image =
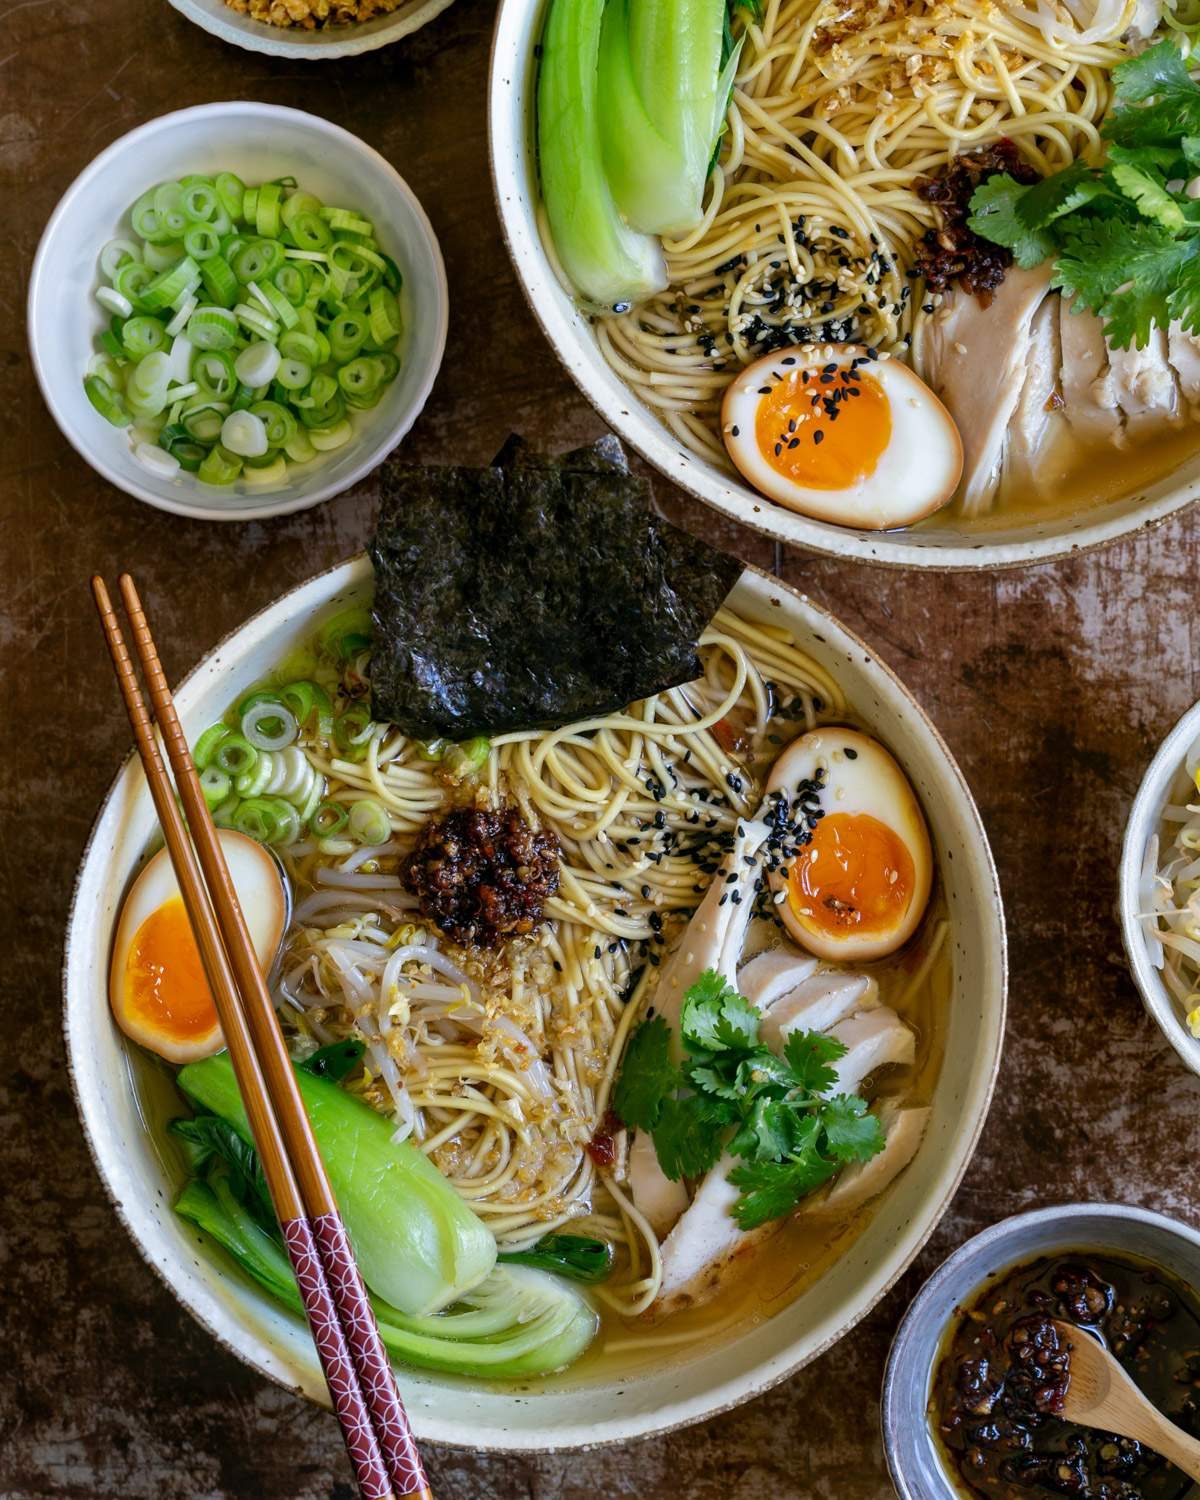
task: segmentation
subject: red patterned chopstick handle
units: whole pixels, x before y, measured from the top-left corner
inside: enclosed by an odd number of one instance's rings
[[[313,1233],[312,1221],[304,1217],[281,1221],[283,1239],[297,1279],[312,1334],[363,1500],[398,1500],[389,1469],[378,1440],[372,1415],[364,1400],[357,1372],[323,1266],[323,1257]]]
[[[382,1340],[340,1215],[331,1213],[313,1217],[310,1222],[315,1235],[327,1280],[371,1416],[397,1499],[432,1500],[424,1469]]]

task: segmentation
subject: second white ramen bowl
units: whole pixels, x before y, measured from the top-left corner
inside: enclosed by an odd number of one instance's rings
[[[1146,771],[1132,805],[1124,836],[1119,876],[1119,911],[1123,941],[1131,972],[1146,1009],[1187,1068],[1200,1076],[1200,1041],[1190,1034],[1182,1009],[1163,980],[1156,944],[1143,917],[1149,908],[1152,875],[1151,844],[1160,835],[1164,808],[1182,794],[1191,803],[1198,800],[1195,784],[1186,777],[1185,762],[1191,748],[1200,738],[1200,702],[1185,713],[1162,743]]]
[[[1039,522],[967,532],[947,514],[919,528],[885,533],[855,530],[811,519],[769,501],[735,477],[686,450],[605,361],[589,321],[563,287],[546,252],[538,224],[539,198],[535,144],[536,46],[540,38],[547,0],[501,0],[495,27],[490,75],[489,138],[493,183],[502,230],[519,279],[534,314],[564,367],[610,427],[669,479],[712,508],[779,541],[821,553],[894,566],[973,569],[1029,564],[1096,547],[1162,520],[1200,496],[1200,456],[1166,478],[1117,501]]]
[[[763,622],[785,627],[841,683],[858,719],[879,734],[904,766],[927,814],[951,924],[953,978],[942,1066],[933,1092],[931,1121],[917,1156],[840,1259],[814,1285],[770,1319],[634,1376],[558,1377],[546,1391],[518,1393],[408,1369],[400,1372],[400,1385],[418,1438],[486,1450],[574,1449],[635,1438],[704,1419],[771,1387],[828,1348],[866,1314],[911,1262],[951,1200],[976,1144],[988,1107],[1000,1055],[1005,1013],[1006,957],[1001,900],[986,836],[971,794],[940,736],[904,687],[864,644],[813,603],[763,574],[747,570],[731,595],[732,606]],[[164,1073],[126,1044],[110,1017],[106,989],[110,945],[124,890],[157,826],[140,765],[131,757],[119,774],[99,814],[80,870],[67,935],[64,975],[67,1043],[78,1106],[102,1179],[136,1245],[186,1308],[229,1349],[265,1376],[320,1403],[329,1401],[307,1330],[172,1213],[177,1188],[145,1123],[178,1111]],[[373,584],[370,563],[361,555],[301,585],[244,625],[207,656],[178,689],[177,702],[185,730],[192,738],[313,634],[314,621],[337,605],[365,601]]]

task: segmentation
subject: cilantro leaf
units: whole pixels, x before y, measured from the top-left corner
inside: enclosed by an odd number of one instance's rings
[[[1134,202],[1143,217],[1157,223],[1172,234],[1178,234],[1188,226],[1181,207],[1161,183],[1140,168],[1125,161],[1116,161],[1110,165],[1108,175],[1121,193]]]
[[[796,1118],[794,1109],[787,1101],[761,1096],[751,1106],[749,1113],[729,1143],[732,1154],[753,1159],[768,1160],[784,1158],[793,1150]]]
[[[1029,226],[1019,211],[1022,200],[1032,189],[1031,185],[1019,183],[1007,173],[999,173],[990,177],[977,188],[971,198],[968,227],[977,234],[1010,250],[1019,266],[1029,269],[1038,265],[1054,254],[1055,242],[1053,235],[1043,228]]]
[[[1196,334],[1200,334],[1200,256],[1194,255],[1181,270],[1167,298],[1168,316],[1171,321],[1178,320],[1184,330]]]
[[[630,1037],[613,1095],[613,1108],[624,1124],[651,1131],[657,1124],[663,1104],[679,1087],[680,1076],[670,1059],[670,1034],[668,1025],[660,1015],[640,1024]]]
[[[688,1048],[715,1052],[732,1048],[753,1048],[758,1042],[759,1016],[757,1009],[714,971],[708,969],[686,993],[680,1020],[683,1039]]]
[[[810,1031],[793,1031],[788,1036],[785,1044],[784,1055],[798,1087],[816,1094],[825,1093],[836,1081],[836,1073],[831,1065],[846,1054],[846,1045],[832,1036]]]
[[[1066,168],[1028,186],[1019,198],[1014,201],[1014,211],[1019,222],[1027,231],[1034,232],[1048,228],[1053,222],[1096,198],[1104,195],[1108,190],[1100,177],[1084,160],[1078,159]]]
[[[1051,284],[1071,297],[1075,309],[1086,307],[1103,318],[1105,335],[1116,348],[1146,345],[1152,325],[1166,327],[1170,320],[1169,295],[1197,250],[1192,240],[1175,238],[1159,224],[1144,220],[1132,223],[1075,216],[1065,222],[1063,247],[1057,258]]]
[[[829,1153],[840,1162],[866,1161],[883,1149],[884,1135],[878,1117],[868,1112],[866,1101],[857,1095],[837,1095],[828,1100],[821,1109],[819,1119]]]
[[[1168,90],[1191,91],[1195,89],[1179,48],[1169,40],[1163,40],[1150,48],[1119,63],[1112,69],[1111,74],[1117,97],[1122,103],[1139,103]]]
[[[736,1113],[732,1110],[721,1111],[720,1107],[698,1095],[690,1095],[682,1098],[670,1097],[663,1100],[657,1124],[653,1132],[653,1142],[659,1163],[665,1175],[671,1180],[701,1176],[714,1166],[722,1152],[724,1143],[722,1126],[730,1124]]]
[[[737,1166],[729,1174],[729,1181],[741,1190],[741,1195],[733,1207],[732,1215],[744,1231],[790,1213],[808,1195],[829,1180],[839,1168],[837,1163],[823,1157],[814,1149],[809,1149],[782,1161],[755,1162]]]

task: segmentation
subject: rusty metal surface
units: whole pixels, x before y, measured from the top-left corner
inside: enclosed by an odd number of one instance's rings
[[[406,447],[415,461],[484,462],[514,426],[552,449],[596,435],[598,421],[562,374],[524,307],[495,229],[486,172],[483,96],[492,6],[485,0],[462,0],[419,36],[364,59],[326,66],[280,63],[223,47],[158,0],[13,0],[0,6],[0,175],[7,271],[0,294],[0,525],[0,909],[5,932],[0,982],[0,1496],[207,1500],[217,1497],[352,1500],[334,1419],[254,1377],[190,1321],[138,1257],[102,1193],[73,1112],[59,1027],[59,951],[73,875],[91,820],[128,741],[85,585],[92,568],[136,567],[171,675],[179,675],[226,631],[294,582],[360,547],[377,501],[371,482],[315,512],[236,528],[188,523],[144,507],[103,485],[61,440],[33,387],[20,312],[24,281],[41,226],[70,178],[118,134],[167,109],[224,97],[259,98],[318,111],[363,136],[399,166],[425,204],[445,247],[453,322],[444,372]],[[1128,802],[1157,740],[1198,694],[1195,563],[1199,518],[1185,518],[1099,554],[1022,573],[980,576],[905,575],[774,553],[770,545],[659,485],[663,505],[687,525],[816,595],[871,642],[913,688],[947,738],[979,798],[1002,873],[1012,940],[1012,995],[1005,1065],[981,1148],[953,1207],[915,1269],[853,1335],[786,1385],[700,1429],[590,1456],[488,1459],[447,1451],[430,1455],[440,1500],[693,1497],[697,1500],[883,1500],[889,1493],[875,1428],[879,1380],[890,1331],[923,1275],[965,1235],[1009,1212],[1062,1198],[1120,1198],[1198,1219],[1191,1155],[1197,1140],[1197,1088],[1144,1017],[1124,968],[1113,911],[1117,846]]]

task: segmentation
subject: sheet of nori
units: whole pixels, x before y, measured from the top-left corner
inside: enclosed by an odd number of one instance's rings
[[[419,738],[464,738],[513,730],[550,728],[604,714],[699,675],[696,641],[741,571],[741,564],[652,515],[648,485],[629,474],[619,442],[610,440],[551,461],[519,441],[507,443],[497,458],[507,466],[481,469],[384,466],[381,516],[370,551],[375,570],[373,713]]]

